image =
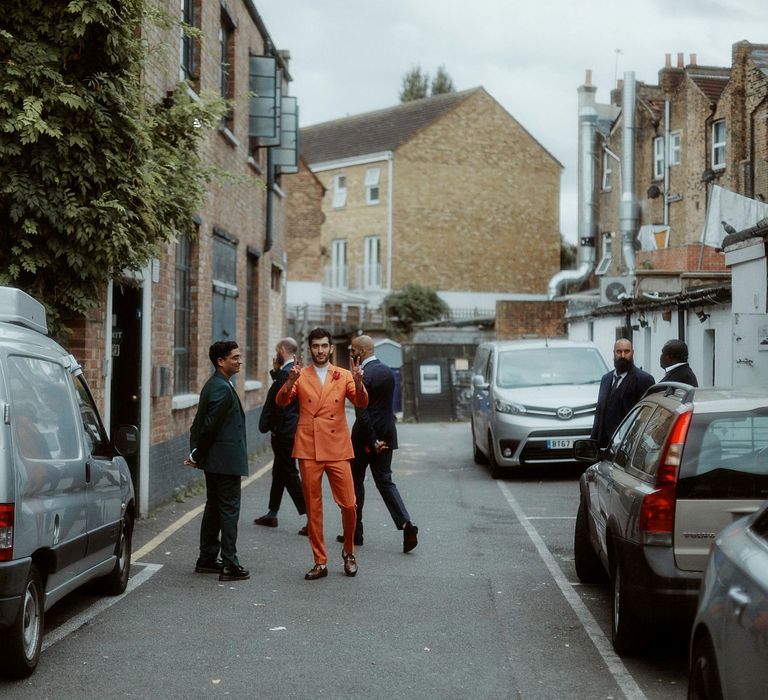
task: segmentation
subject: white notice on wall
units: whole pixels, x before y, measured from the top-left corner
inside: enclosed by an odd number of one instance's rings
[[[420,393],[424,395],[427,394],[441,394],[441,369],[440,365],[420,365]]]

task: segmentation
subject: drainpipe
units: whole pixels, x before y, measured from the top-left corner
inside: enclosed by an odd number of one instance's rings
[[[663,221],[664,225],[668,227],[669,221],[669,199],[668,195],[669,191],[670,167],[670,120],[671,104],[669,98],[665,98],[664,111],[664,166]]]
[[[386,257],[387,259],[386,288],[387,292],[392,291],[392,267],[393,245],[393,153],[390,151],[386,153],[387,165],[387,245]]]
[[[578,251],[578,267],[574,270],[563,270],[555,274],[549,281],[547,293],[548,299],[554,299],[565,285],[572,282],[584,283],[595,268],[595,248],[597,235],[596,212],[596,164],[598,159],[597,152],[597,113],[595,100],[596,88],[591,83],[591,71],[587,70],[584,84],[578,88],[579,111],[578,116],[578,194],[577,209],[579,246]]]
[[[635,180],[634,175],[635,118],[636,94],[635,75],[633,71],[626,71],[624,77],[622,104],[623,127],[622,182],[622,189],[620,209],[621,248],[625,272],[632,275],[636,269],[634,242],[639,216],[639,206],[635,198],[634,189]]]
[[[267,177],[266,200],[265,234],[264,253],[272,249],[273,239],[272,233],[274,212],[273,214],[274,194],[273,190],[274,182],[274,169],[272,153],[272,148],[267,148]]]
[[[152,261],[150,260],[143,272],[142,299],[140,389],[139,488],[139,501],[140,517],[144,518],[148,516],[149,510],[149,484],[150,472],[149,468],[151,429],[151,374],[153,353],[152,338],[152,293],[153,289],[152,272]]]

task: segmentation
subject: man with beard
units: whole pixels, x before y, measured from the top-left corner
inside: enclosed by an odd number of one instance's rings
[[[599,447],[607,446],[615,430],[630,410],[655,382],[651,375],[634,366],[632,341],[624,337],[616,341],[614,348],[614,370],[602,376],[591,437],[597,440]]]
[[[354,535],[356,523],[356,505],[354,485],[350,465],[354,452],[345,415],[345,401],[349,400],[357,408],[365,408],[368,404],[368,395],[363,382],[363,369],[359,361],[353,359],[351,371],[330,364],[333,348],[330,332],[322,328],[316,328],[309,333],[308,344],[312,359],[312,365],[303,368],[299,358],[288,373],[288,378],[276,396],[276,406],[283,408],[298,399],[299,415],[292,456],[298,459],[308,519],[309,538],[315,564],[305,576],[306,580],[315,580],[327,576],[327,557],[323,534],[322,476],[327,475],[334,500],[341,509],[344,540],[342,556],[346,576],[355,576],[358,569],[354,554]]]

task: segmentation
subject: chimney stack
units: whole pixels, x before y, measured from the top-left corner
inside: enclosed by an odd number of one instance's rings
[[[671,53],[666,53],[665,56],[665,68],[671,68]]]
[[[693,53],[691,54],[690,55],[690,65],[696,66],[697,64],[697,54]]]
[[[583,83],[587,86],[591,86],[592,84],[592,70],[590,69],[586,69],[585,79],[585,83]]]
[[[677,54],[677,68],[681,68],[680,69],[684,68],[684,53],[680,52],[678,53]]]

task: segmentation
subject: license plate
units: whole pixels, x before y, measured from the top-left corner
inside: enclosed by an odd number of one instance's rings
[[[567,439],[553,439],[551,440],[547,440],[547,449],[569,449],[573,447],[573,440]]]

